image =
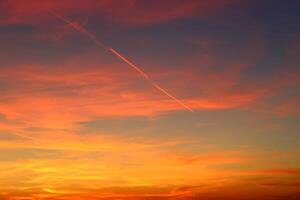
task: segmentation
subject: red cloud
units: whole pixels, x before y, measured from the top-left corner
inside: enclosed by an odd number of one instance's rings
[[[1,67],[0,75],[10,88],[2,89],[0,111],[10,119],[19,119],[24,122],[30,122],[37,126],[55,128],[72,128],[76,122],[90,120],[98,117],[117,116],[149,116],[164,112],[183,109],[156,91],[139,77],[135,72],[117,61],[109,64],[98,59],[98,54],[88,56],[89,60],[101,61],[94,65],[87,64],[85,55],[78,59],[66,60],[57,64],[59,66],[38,66],[29,64],[16,67]],[[195,62],[199,65],[187,63],[185,69],[165,69],[161,67],[154,72],[150,73],[151,77],[187,104],[194,109],[222,109],[248,107],[249,108],[267,94],[274,92],[284,85],[288,85],[292,80],[289,73],[272,76],[268,79],[261,82],[257,80],[242,82],[244,72],[259,55],[251,55],[251,61],[246,61],[242,63],[235,61],[223,61],[211,52],[208,61]],[[190,56],[194,59],[199,55],[197,53]],[[221,68],[213,68],[212,65],[221,65]]]
[[[86,1],[79,0],[75,0],[71,2],[66,0],[46,0],[42,1],[36,0],[21,1],[13,0],[4,0],[0,5],[5,15],[3,23],[15,24],[16,23],[39,23],[47,21],[52,17],[46,14],[50,9],[65,15],[72,15],[81,14],[85,16],[97,16],[107,20],[130,25],[140,25],[161,23],[189,16],[206,15],[213,13],[223,8],[236,0],[215,0],[211,1],[177,0],[170,1],[166,0],[159,1],[131,0],[117,1],[119,0],[84,0]]]

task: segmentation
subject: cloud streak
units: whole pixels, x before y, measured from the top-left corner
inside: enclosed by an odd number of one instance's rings
[[[130,26],[141,26],[164,23],[182,18],[194,16],[205,16],[217,13],[218,10],[222,10],[227,6],[237,2],[237,0],[213,0],[208,2],[188,0],[182,1],[181,0],[167,1],[167,0],[151,2],[143,0],[135,1],[137,0],[125,0],[121,3],[117,0],[89,0],[83,1],[79,0],[75,0],[71,3],[67,0],[56,1],[48,0],[41,1],[37,0],[29,0],[25,2],[22,2],[14,0],[4,0],[0,6],[5,11],[4,14],[3,22],[7,24],[22,23],[38,23],[48,21],[47,17],[39,18],[35,17],[42,15],[50,9],[55,10],[66,15],[81,14],[103,18],[108,21]]]
[[[180,100],[168,92],[159,85],[146,74],[141,68],[134,64],[118,52],[112,48],[107,47],[101,42],[92,34],[83,27],[77,23],[72,22],[66,19],[60,15],[52,11],[50,11],[51,14],[64,22],[77,31],[81,33],[95,43],[98,47],[103,48],[111,53],[116,56],[135,70],[147,81],[154,87],[159,91],[161,92],[173,100],[181,106],[187,110],[188,110],[192,112],[194,111],[188,106]]]

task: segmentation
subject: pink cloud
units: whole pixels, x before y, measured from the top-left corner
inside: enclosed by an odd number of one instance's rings
[[[71,2],[65,0],[61,1],[53,1],[47,0],[45,1],[31,0],[24,2],[13,0],[6,0],[2,2],[1,6],[5,14],[4,22],[9,24],[20,23],[40,23],[50,19],[47,15],[48,10],[55,10],[55,11],[65,15],[70,15],[83,14],[87,16],[97,16],[107,20],[129,25],[142,25],[162,23],[189,16],[208,15],[214,13],[228,5],[236,1],[237,0],[224,0],[218,1],[214,0],[209,2],[203,1],[195,1],[191,0],[181,1],[176,0],[172,1],[165,1],[167,0],[152,2],[146,1],[126,0],[121,2],[114,0],[106,1],[108,0],[89,0],[85,1],[75,0]]]

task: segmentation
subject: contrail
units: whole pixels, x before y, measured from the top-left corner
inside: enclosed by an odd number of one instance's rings
[[[77,23],[68,20],[62,16],[52,11],[49,11],[52,15],[61,20],[78,32],[82,34],[88,38],[93,42],[99,47],[103,48],[108,51],[110,52],[124,62],[135,70],[146,80],[154,87],[158,90],[163,93],[167,96],[186,109],[192,112],[194,111],[188,106],[160,86],[153,80],[139,67],[134,64],[114,49],[109,47],[108,47],[98,40],[97,37],[85,29],[84,27]]]
[[[170,98],[174,100],[179,104],[190,111],[194,112],[193,111],[193,110],[186,105],[181,101],[172,95],[164,89],[161,87],[156,83],[142,70],[138,67],[123,56],[115,50],[111,48],[107,49],[112,52],[115,55],[126,63],[130,66],[132,67],[142,76],[153,86],[160,91],[166,95]]]

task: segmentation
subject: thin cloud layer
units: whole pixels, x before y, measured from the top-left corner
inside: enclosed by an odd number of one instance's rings
[[[40,23],[46,20],[49,20],[50,16],[45,15],[50,9],[65,15],[85,15],[91,17],[102,17],[107,20],[118,23],[130,25],[145,25],[162,23],[186,17],[199,15],[202,16],[213,14],[222,9],[226,6],[232,4],[236,0],[227,0],[204,2],[206,1],[192,1],[194,0],[182,1],[178,0],[172,1],[158,1],[152,2],[146,1],[126,0],[121,2],[113,0],[108,1],[104,0],[97,1],[93,0],[82,1],[76,0],[71,3],[67,1],[44,1],[32,0],[24,2],[21,2],[13,0],[6,0],[1,3],[1,7],[5,14],[2,21],[7,24],[28,23]],[[39,19],[36,18],[38,15]]]
[[[221,199],[250,200],[254,199],[275,200],[299,198],[299,100],[299,37],[298,18],[299,12],[292,2],[219,0],[208,1],[186,0],[159,0],[155,1],[141,0],[76,0],[72,1],[34,0],[23,1],[2,0],[0,6],[0,199],[9,200],[39,199],[44,200],[63,199],[144,200],[178,200]],[[92,34],[85,32],[95,43],[103,42],[111,51],[105,51],[48,12],[65,17],[78,29],[78,23]],[[152,86],[159,85],[194,111],[190,112]],[[127,59],[134,63],[129,68],[122,60],[128,63]],[[123,60],[116,58],[112,52]]]

